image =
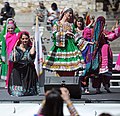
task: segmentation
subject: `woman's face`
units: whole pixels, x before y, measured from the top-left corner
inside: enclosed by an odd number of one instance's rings
[[[77,22],[77,27],[82,27],[82,22],[78,21]]]
[[[21,44],[26,45],[29,43],[29,37],[26,35],[22,35],[21,39],[19,40],[21,40]]]
[[[14,26],[10,25],[7,27],[7,32],[13,33],[14,31]]]
[[[68,21],[69,20],[72,18],[73,14],[73,13],[69,11],[70,12],[66,12],[65,15]]]

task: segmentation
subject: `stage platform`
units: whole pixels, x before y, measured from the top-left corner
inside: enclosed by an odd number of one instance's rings
[[[100,94],[95,94],[95,90],[91,88],[90,90],[90,94],[85,94],[83,91],[82,94],[81,99],[75,99],[71,98],[71,99],[74,103],[78,102],[76,103],[120,103],[120,88],[111,88],[111,92],[113,93],[107,93],[102,87],[101,91],[102,89],[102,93]],[[32,96],[26,96],[20,97],[10,96],[7,91],[8,90],[4,88],[0,88],[0,103],[40,103],[44,98],[44,92],[40,92],[42,93],[40,95]]]
[[[82,91],[82,94],[81,99],[71,99],[76,109],[80,115],[81,116],[97,116],[103,112],[112,114],[114,116],[120,116],[120,88],[116,88],[118,89],[111,89],[112,93],[107,93],[103,88],[101,94],[95,94],[95,91],[93,90],[90,91],[90,94],[84,94]],[[42,93],[38,96],[30,96],[16,97],[10,96],[5,88],[0,88],[0,114],[4,115],[5,116],[34,116],[38,111],[40,107],[41,103],[44,98],[44,93]],[[64,116],[70,116],[69,112],[66,106],[66,104],[64,104]]]
[[[86,94],[82,91],[81,99],[75,99],[71,98],[72,101],[76,109],[80,115],[81,116],[100,116],[98,115],[104,112],[112,114],[114,116],[120,116],[120,88],[111,88],[111,92],[113,93],[107,93],[102,86],[101,91],[103,92],[100,94],[95,94],[95,90],[90,86],[90,94]],[[37,112],[40,107],[41,103],[44,98],[44,89],[42,86],[41,90],[41,94],[40,95],[32,96],[28,96],[18,97],[10,96],[7,91],[7,89],[3,88],[0,88],[0,114],[4,115],[5,116],[34,116]],[[69,112],[66,106],[66,104],[64,104],[64,116],[70,116]]]

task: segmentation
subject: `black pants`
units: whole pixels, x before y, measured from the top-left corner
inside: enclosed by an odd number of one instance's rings
[[[0,25],[3,25],[3,21],[8,20],[4,18],[0,18]]]

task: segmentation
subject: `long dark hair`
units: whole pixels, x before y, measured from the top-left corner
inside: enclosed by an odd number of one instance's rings
[[[30,38],[29,32],[25,31],[22,31],[18,33],[18,37],[17,40],[18,38],[17,46],[19,46],[21,42],[20,40],[24,34],[25,35],[28,37],[29,39]],[[28,46],[31,46],[32,44],[30,40],[30,39],[29,40]]]
[[[45,104],[41,112],[42,115],[47,116],[63,116],[63,100],[61,96],[61,91],[56,89],[54,89],[50,90],[50,91],[46,96]]]
[[[51,6],[52,10],[54,10],[54,11],[58,9],[57,4],[56,3],[52,3]]]
[[[78,17],[75,23],[76,28],[77,26],[77,22],[81,22],[82,23],[81,28],[83,30],[85,26],[84,18],[82,17]]]

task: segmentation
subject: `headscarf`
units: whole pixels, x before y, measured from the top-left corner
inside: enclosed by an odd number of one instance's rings
[[[12,26],[15,30],[15,26],[14,23],[11,23],[7,24],[7,30],[9,26]]]
[[[30,37],[29,32],[25,31],[22,31],[18,33],[17,40],[17,46],[19,46],[21,42],[20,41],[21,38],[23,34],[28,35],[29,39]],[[32,44],[29,40],[29,46],[33,45]]]
[[[15,28],[15,30],[13,31],[18,32],[20,31],[16,25],[16,23],[14,19],[12,18],[8,18],[1,33],[2,33],[3,37],[7,32],[7,25],[8,25],[10,20],[12,20]]]
[[[11,19],[14,23],[16,26],[16,23],[14,19],[12,18],[8,18],[6,22],[8,25],[8,23]]]
[[[67,8],[67,7],[63,9],[60,14],[59,20],[61,20],[63,18],[64,14],[64,13],[68,12],[72,12],[73,14],[73,9],[71,8]]]

